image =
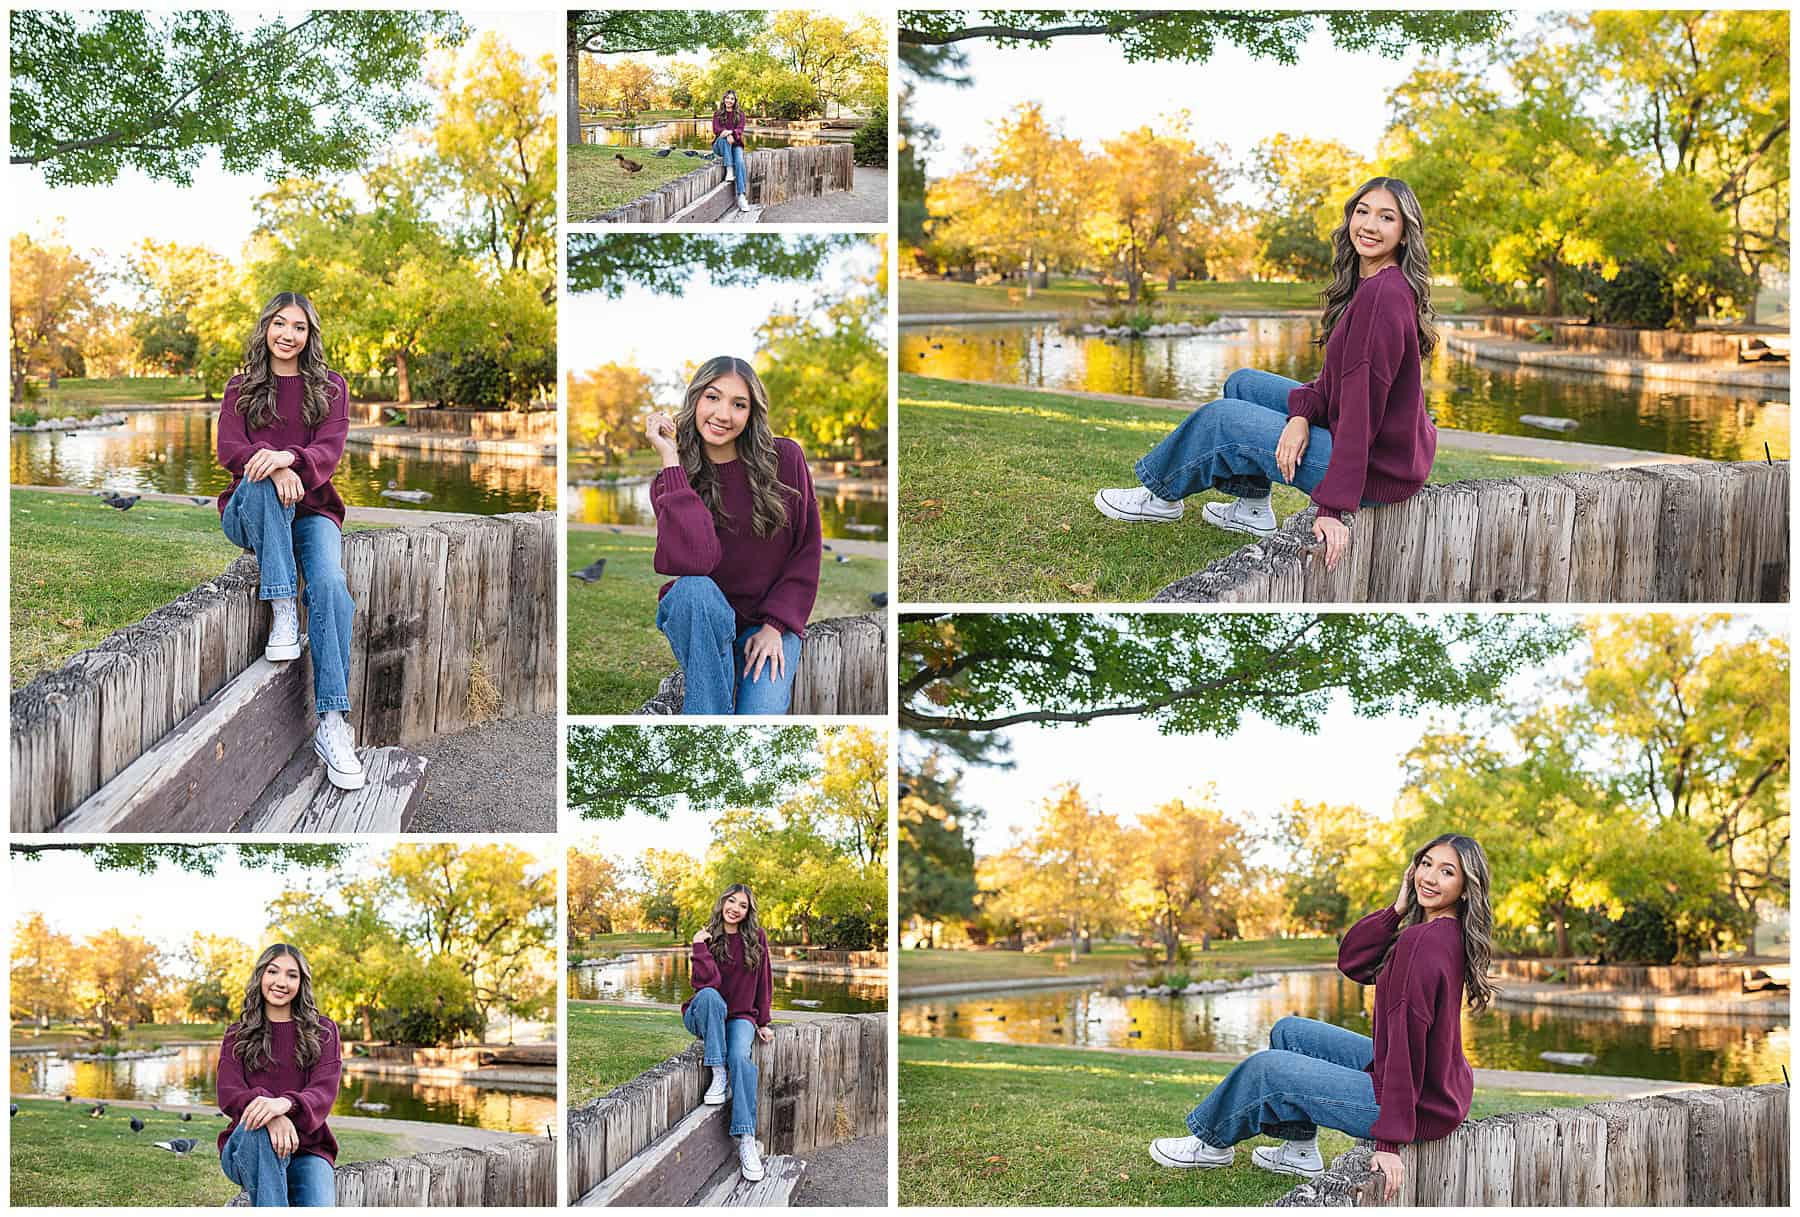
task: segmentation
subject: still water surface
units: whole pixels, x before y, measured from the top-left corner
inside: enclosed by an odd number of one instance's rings
[[[867,487],[817,488],[816,493],[821,515],[822,534],[827,538],[846,538],[878,541],[886,539],[888,511],[883,485]],[[650,500],[648,481],[637,481],[621,484],[571,486],[570,520],[591,524],[649,525],[655,522]],[[572,466],[571,475],[577,477],[583,476],[582,466]]]
[[[628,955],[606,966],[570,968],[569,991],[571,998],[681,1003],[693,993],[689,980],[690,957],[686,951]],[[776,969],[773,973],[772,1008],[834,1013],[880,1012],[888,1008],[885,978],[852,978],[805,975]],[[796,1000],[817,1001],[818,1005],[799,1005]]]
[[[581,127],[582,143],[620,147],[710,149],[714,138],[710,116],[698,119],[686,118],[647,121],[628,128],[584,122]],[[745,145],[748,150],[810,145],[848,140],[848,132],[839,133],[836,141],[815,132],[801,131],[764,134],[751,129],[745,136]]]

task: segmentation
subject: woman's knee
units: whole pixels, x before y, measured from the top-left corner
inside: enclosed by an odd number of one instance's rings
[[[716,617],[731,615],[735,624],[735,615],[723,592],[711,577],[700,575],[679,576],[663,597],[663,608],[666,616],[681,613],[689,616]]]
[[[725,1005],[724,1000],[716,989],[706,988],[698,991],[690,1002],[690,1008],[697,1009],[704,1013],[711,1012],[716,1008],[722,1010]]]
[[[1281,1051],[1289,1048],[1295,1035],[1306,1020],[1299,1016],[1287,1015],[1277,1020],[1270,1032],[1270,1047]]]

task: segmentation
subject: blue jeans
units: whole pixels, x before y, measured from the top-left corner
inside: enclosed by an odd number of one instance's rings
[[[1307,1140],[1323,1125],[1366,1140],[1379,1114],[1371,1077],[1364,1070],[1373,1060],[1373,1042],[1369,1037],[1320,1021],[1287,1015],[1271,1031],[1269,1050],[1256,1053],[1237,1066],[1186,1118],[1188,1130],[1207,1144],[1223,1149],[1260,1134],[1287,1140]]]
[[[1175,501],[1212,489],[1237,497],[1266,498],[1274,481],[1289,484],[1310,494],[1325,477],[1332,449],[1332,434],[1323,427],[1312,425],[1307,450],[1291,481],[1283,477],[1275,461],[1275,449],[1287,420],[1287,393],[1301,383],[1267,371],[1245,368],[1233,372],[1224,383],[1224,396],[1193,410],[1173,432],[1136,463],[1135,472],[1141,484],[1162,499]]]
[[[271,478],[258,481],[242,481],[229,499],[222,516],[223,531],[234,544],[256,553],[260,574],[260,598],[264,601],[296,596],[299,575],[304,574],[308,639],[312,658],[316,711],[320,714],[351,709],[347,686],[354,608],[343,573],[341,531],[331,518],[313,514],[297,516],[295,507],[281,504]]]
[[[735,176],[735,190],[738,195],[746,195],[748,186],[746,153],[742,145],[733,143],[727,135],[721,133],[714,141],[713,150],[725,163],[733,169]]]
[[[758,1077],[751,1050],[758,1028],[747,1018],[727,1018],[726,1003],[717,989],[707,988],[697,992],[683,1015],[684,1026],[703,1041],[703,1064],[715,1067],[722,1064],[726,1067],[732,1090],[729,1132],[732,1137],[755,1133],[757,1110],[756,1090]]]
[[[752,676],[743,676],[745,645],[760,625],[738,630],[735,612],[715,582],[709,576],[679,576],[658,604],[656,625],[669,641],[675,657],[685,676],[684,715],[786,715],[803,642],[800,636],[782,630],[783,673],[778,677],[767,663]]]
[[[252,1205],[258,1207],[332,1207],[336,1205],[334,1171],[331,1162],[312,1153],[298,1152],[289,1157],[276,1156],[267,1128],[248,1130],[240,1125],[229,1137],[219,1158],[225,1175],[249,1194]]]

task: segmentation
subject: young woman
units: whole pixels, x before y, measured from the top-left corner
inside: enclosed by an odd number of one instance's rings
[[[1275,480],[1307,491],[1318,508],[1312,535],[1324,545],[1327,568],[1336,567],[1350,544],[1350,525],[1357,507],[1400,502],[1416,494],[1429,475],[1435,453],[1437,431],[1424,406],[1420,364],[1438,342],[1430,299],[1431,272],[1422,212],[1413,191],[1400,179],[1377,177],[1362,185],[1345,205],[1343,223],[1332,233],[1334,279],[1323,294],[1324,370],[1307,385],[1260,369],[1239,369],[1227,379],[1222,397],[1197,409],[1134,467],[1141,486],[1100,490],[1093,501],[1102,513],[1124,522],[1173,522],[1183,517],[1183,498],[1215,488],[1236,498],[1228,504],[1204,504],[1200,515],[1213,526],[1261,537],[1277,529],[1269,488]]]
[[[787,713],[804,631],[818,591],[822,550],[821,521],[810,473],[799,444],[771,434],[767,391],[752,367],[744,360],[722,355],[706,362],[691,379],[679,414],[652,413],[645,428],[663,467],[649,489],[657,525],[654,570],[677,578],[661,589],[656,625],[667,637],[685,678],[684,714],[778,715]]]
[[[1338,969],[1357,983],[1376,986],[1371,1038],[1330,1024],[1289,1015],[1272,1029],[1270,1049],[1248,1057],[1186,1117],[1190,1136],[1156,1139],[1149,1149],[1154,1161],[1173,1168],[1227,1167],[1233,1163],[1236,1143],[1264,1133],[1282,1140],[1280,1147],[1257,1147],[1251,1153],[1253,1164],[1276,1173],[1315,1177],[1325,1169],[1316,1141],[1320,1124],[1375,1142],[1372,1170],[1382,1175],[1389,1200],[1398,1192],[1404,1174],[1398,1145],[1444,1138],[1467,1117],[1474,1081],[1459,1038],[1461,1008],[1480,1012],[1498,992],[1489,979],[1492,921],[1489,868],[1479,844],[1467,836],[1445,833],[1414,853],[1394,904],[1362,919],[1343,936]]]
[[[691,978],[694,994],[683,1006],[683,1021],[689,1031],[703,1040],[703,1063],[713,1070],[703,1102],[711,1106],[731,1102],[729,1134],[737,1139],[741,1173],[746,1180],[761,1180],[764,1169],[755,1135],[757,1111],[757,1070],[751,1054],[753,1036],[766,1044],[772,1040],[771,1019],[772,977],[767,938],[758,922],[753,894],[746,885],[732,884],[719,898],[706,925],[693,939]]]
[[[726,182],[736,184],[737,204],[740,211],[749,212],[746,150],[744,141],[745,115],[739,106],[736,90],[727,90],[715,110],[712,122],[715,138],[712,150],[724,161]]]
[[[241,1015],[224,1035],[217,1072],[218,1104],[231,1122],[217,1140],[224,1173],[245,1190],[254,1206],[334,1207],[335,1201],[334,1164],[338,1146],[326,1120],[337,1097],[341,1073],[340,1039],[337,1026],[314,1006],[311,970],[293,946],[278,944],[266,948],[257,961],[244,997]]]
[[[218,501],[223,530],[232,542],[257,554],[261,598],[271,605],[273,620],[265,654],[270,661],[289,661],[301,655],[296,581],[303,576],[318,725],[313,742],[333,785],[343,789],[360,789],[365,778],[346,713],[350,707],[347,684],[353,611],[342,568],[341,529],[346,509],[332,479],[344,449],[349,422],[347,385],[325,362],[317,314],[307,297],[286,291],[275,296],[264,309],[247,344],[241,371],[226,385],[217,430],[217,459],[234,477]]]

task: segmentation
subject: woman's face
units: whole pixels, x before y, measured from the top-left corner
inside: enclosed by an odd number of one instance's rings
[[[749,913],[749,900],[743,892],[735,892],[725,898],[721,910],[721,916],[727,926],[735,926],[741,923]]]
[[[1465,877],[1460,858],[1454,847],[1448,841],[1432,846],[1416,864],[1412,883],[1420,905],[1427,916],[1454,910],[1465,888]]]
[[[1359,199],[1353,207],[1349,225],[1349,234],[1356,249],[1366,264],[1392,260],[1404,233],[1404,224],[1397,199],[1385,187],[1376,187]]]
[[[723,99],[724,108],[728,111],[735,110],[737,103],[737,98],[735,94],[728,92]]]
[[[702,390],[696,406],[695,419],[696,428],[702,441],[714,447],[733,446],[747,424],[751,409],[750,389],[744,379],[735,373],[728,373],[710,383]]]
[[[288,305],[279,310],[270,318],[265,335],[269,349],[277,359],[289,360],[298,358],[304,350],[310,335],[310,328],[305,312],[296,305]]]
[[[292,956],[285,954],[278,956],[265,967],[260,980],[261,992],[267,1008],[282,1009],[290,1005],[299,992],[301,977],[299,966]]]

